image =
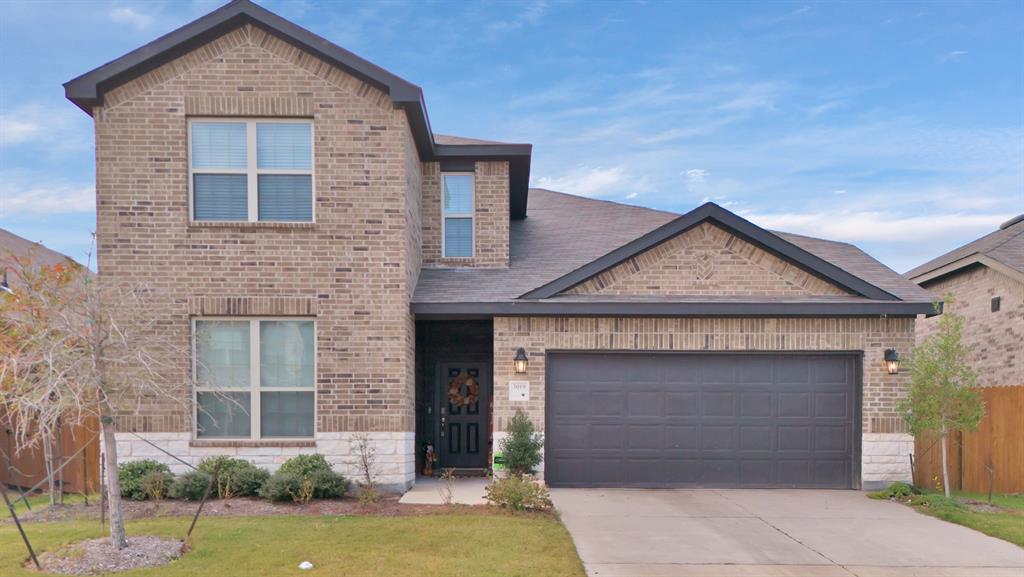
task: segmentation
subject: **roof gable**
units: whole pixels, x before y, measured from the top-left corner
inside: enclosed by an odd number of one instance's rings
[[[446,159],[485,160],[507,160],[510,164],[510,217],[521,220],[526,214],[532,145],[510,143],[454,142],[449,139],[435,141],[421,88],[248,0],[232,0],[228,4],[137,49],[65,83],[65,96],[91,116],[94,107],[103,105],[105,93],[115,88],[247,24],[254,25],[284,41],[378,88],[387,94],[395,106],[405,111],[420,159],[427,161],[442,161]]]
[[[825,296],[849,296],[849,292],[802,269],[734,235],[710,221],[705,221],[659,244],[599,273],[561,293],[573,295],[636,296],[752,296],[775,297],[804,295]]]
[[[520,297],[526,299],[541,299],[553,297],[587,281],[594,277],[676,237],[706,222],[712,223],[729,234],[813,276],[850,293],[877,300],[900,300],[892,294],[791,243],[772,233],[753,224],[713,203],[709,202],[680,217],[609,253]]]
[[[923,284],[971,266],[979,264],[993,268],[1013,278],[1024,280],[1024,214],[1004,223],[999,229],[929,261],[905,273],[905,277],[919,284]]]

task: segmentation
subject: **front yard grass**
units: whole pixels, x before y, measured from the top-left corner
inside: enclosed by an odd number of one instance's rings
[[[168,566],[117,573],[126,577],[180,577],[202,575],[258,577],[262,576],[427,577],[530,577],[583,577],[584,570],[565,527],[553,517],[534,515],[476,514],[435,515],[392,517],[356,516],[327,517],[303,516],[218,517],[201,518],[189,543],[191,551]],[[25,528],[37,551],[52,550],[72,542],[105,535],[98,522],[74,521],[27,524]],[[21,567],[28,556],[12,522],[0,525],[0,576],[25,577],[41,574]],[[184,538],[190,518],[168,517],[128,522],[128,536],[146,534]],[[297,567],[303,561],[310,561],[315,567],[305,572]]]
[[[915,508],[919,512],[968,527],[986,534],[1024,547],[1024,494],[993,495],[992,506],[987,505],[987,495],[974,493],[954,492],[952,498],[948,499],[940,493],[927,493],[896,497],[895,499]],[[890,498],[886,490],[871,495],[875,498]]]
[[[14,506],[16,514],[20,517],[29,511],[18,492],[8,488],[7,493],[8,497]],[[33,511],[38,511],[49,507],[49,496],[46,494],[38,494],[27,497],[31,506]],[[64,495],[64,505],[76,505],[85,501],[85,495],[69,493]],[[0,520],[10,518],[10,512],[0,497]],[[98,496],[89,496],[90,502]]]

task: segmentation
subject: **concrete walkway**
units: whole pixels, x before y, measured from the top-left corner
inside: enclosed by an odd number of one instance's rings
[[[400,498],[399,502],[403,504],[444,504],[442,493],[445,488],[445,484],[441,479],[433,477],[418,477],[413,487]],[[453,504],[482,505],[486,504],[484,497],[488,479],[481,477],[459,477],[454,480]]]
[[[551,494],[590,576],[621,577],[1024,577],[1024,549],[967,528],[922,515],[903,505],[870,499],[856,491],[780,490],[636,490],[554,489]]]

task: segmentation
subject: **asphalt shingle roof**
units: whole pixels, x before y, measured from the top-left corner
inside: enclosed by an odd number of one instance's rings
[[[418,303],[457,303],[510,301],[529,291],[548,283],[677,218],[679,214],[534,188],[529,191],[528,218],[510,222],[510,265],[508,269],[426,268],[422,270],[413,300]],[[785,240],[832,263],[903,300],[930,302],[933,296],[852,245],[786,233],[774,233]]]
[[[962,259],[976,254],[984,255],[1020,272],[1024,273],[1024,219],[1018,217],[1009,222],[1002,228],[929,261],[905,273],[905,277],[912,278],[922,275]]]

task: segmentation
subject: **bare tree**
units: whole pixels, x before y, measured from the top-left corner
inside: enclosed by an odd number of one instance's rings
[[[12,275],[10,293],[0,296],[0,350],[5,356],[0,371],[0,407],[11,414],[17,451],[53,440],[62,423],[74,426],[92,417],[99,418],[104,455],[112,545],[120,549],[127,546],[119,480],[115,425],[115,416],[136,412],[143,402],[174,403],[187,411],[190,403],[190,374],[181,372],[181,359],[190,359],[191,351],[188,340],[169,326],[173,303],[170,299],[157,299],[145,286],[116,284],[73,262],[46,266],[33,263],[31,257],[15,256],[4,259]]]

